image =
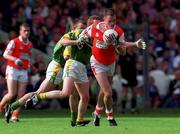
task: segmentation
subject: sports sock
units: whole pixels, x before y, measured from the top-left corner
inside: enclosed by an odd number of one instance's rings
[[[5,105],[0,104],[0,112],[1,112],[5,109],[4,106]]]
[[[106,109],[106,115],[108,120],[111,119],[113,119],[113,109],[109,110]]]
[[[44,100],[46,99],[46,94],[44,93],[40,93],[38,96],[39,99]]]
[[[77,117],[77,120],[75,121],[79,122],[83,122],[85,120],[81,117]]]
[[[76,121],[77,117],[77,112],[71,112],[71,119],[74,123]]]
[[[101,115],[103,111],[103,107],[99,108],[101,107],[96,106],[94,113],[98,115]]]
[[[17,118],[17,120],[19,116],[19,112],[15,111],[13,111],[12,116],[13,117]]]
[[[16,100],[13,104],[12,102],[11,108],[14,110],[15,110],[21,106],[20,102],[19,101],[18,99],[17,102]]]

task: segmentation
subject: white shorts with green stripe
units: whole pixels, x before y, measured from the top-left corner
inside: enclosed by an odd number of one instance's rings
[[[68,77],[73,77],[75,80],[75,82],[80,83],[84,83],[88,82],[87,70],[86,69],[85,65],[80,62],[79,62],[75,60],[70,59],[68,60],[67,60],[65,65],[64,67],[63,78]]]
[[[60,64],[53,60],[49,63],[46,73],[46,79],[52,82],[53,84],[58,85],[62,82],[63,73],[63,69]]]

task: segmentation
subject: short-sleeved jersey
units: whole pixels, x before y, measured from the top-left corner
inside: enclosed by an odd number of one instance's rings
[[[30,66],[30,62],[31,50],[33,46],[31,41],[30,43],[29,39],[27,43],[23,43],[21,36],[20,36],[14,39],[9,42],[5,51],[6,52],[10,53],[13,56],[22,60],[23,64],[22,66],[18,66],[13,62],[15,61],[11,61],[9,59],[7,63],[10,67],[11,66],[17,69],[28,69]]]
[[[76,45],[68,46],[65,48],[69,50],[67,51],[68,50],[64,50],[67,52],[69,51],[70,53],[70,58],[74,60],[78,61],[86,65],[87,63],[88,65],[91,54],[91,47],[89,47],[89,46],[85,44],[86,45]],[[82,29],[77,29],[73,31],[68,33],[68,36],[67,34],[68,39],[75,40],[77,40],[79,35],[82,31]]]
[[[96,25],[91,25],[90,27],[86,28],[85,36],[89,37],[89,38],[93,39],[92,51],[92,55],[94,56],[97,61],[105,65],[109,65],[115,62],[115,57],[116,59],[115,52],[115,46],[111,45],[113,44],[108,44],[103,41],[103,36],[105,24],[104,22],[101,22]],[[118,37],[119,46],[123,41],[124,43],[124,34],[123,30],[119,27],[118,26],[114,26],[114,30],[118,33],[119,39]]]

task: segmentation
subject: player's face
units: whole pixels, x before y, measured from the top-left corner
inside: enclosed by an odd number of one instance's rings
[[[101,21],[100,20],[94,19],[88,19],[87,24],[87,26],[89,26],[93,24],[97,24]]]
[[[93,24],[93,20],[92,19],[88,19],[87,24],[87,26],[89,26]]]
[[[21,37],[24,38],[28,38],[30,34],[30,28],[28,27],[21,27],[20,32]]]
[[[96,19],[94,21],[93,19],[93,24],[97,24],[101,21]]]
[[[110,29],[114,28],[114,27],[116,23],[116,17],[114,16],[106,16],[104,17],[104,21],[106,25],[107,30],[108,29]]]
[[[84,29],[86,26],[82,23],[81,22],[77,24],[76,28],[79,29]]]

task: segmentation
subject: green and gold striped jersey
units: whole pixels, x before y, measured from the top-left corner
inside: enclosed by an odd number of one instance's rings
[[[89,64],[89,60],[91,55],[91,47],[86,44],[82,45],[77,45],[67,46],[65,51],[69,53],[70,53],[70,58],[74,60],[78,61],[86,65]],[[73,31],[68,33],[69,38],[72,40],[77,40],[79,35],[82,31],[82,29],[77,29]],[[92,44],[90,41],[89,44]]]

